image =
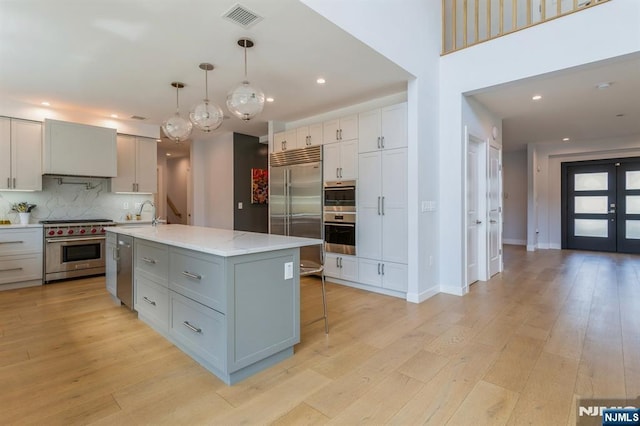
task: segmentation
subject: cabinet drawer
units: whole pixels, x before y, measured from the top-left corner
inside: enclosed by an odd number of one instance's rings
[[[213,256],[191,251],[171,248],[169,275],[169,288],[185,296],[223,313],[226,313],[225,292],[225,286],[223,280],[223,262]]]
[[[33,228],[31,229],[12,229],[0,230],[0,256],[9,255],[16,255],[42,253],[43,247],[43,243],[42,228]]]
[[[137,276],[135,284],[135,308],[145,319],[153,322],[165,332],[168,330],[169,315],[168,294],[168,289],[142,276]]]
[[[43,267],[42,256],[41,254],[36,254],[30,255],[7,256],[0,258],[0,284],[12,283],[25,281],[42,279],[42,271]]]
[[[188,351],[190,351],[199,356],[216,368],[222,370],[226,368],[226,319],[224,315],[170,290],[170,302],[171,318],[169,334]]]
[[[168,247],[165,245],[136,239],[135,246],[136,271],[141,271],[146,274],[147,274],[155,281],[163,284],[167,287],[168,265]]]

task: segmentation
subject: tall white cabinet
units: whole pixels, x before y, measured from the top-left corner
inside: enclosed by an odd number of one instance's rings
[[[0,117],[0,173],[0,190],[42,190],[42,124],[38,122]]]
[[[118,170],[117,177],[112,178],[111,187],[111,192],[128,192],[151,193],[157,192],[157,142],[153,139],[127,135],[117,135],[117,146]]]

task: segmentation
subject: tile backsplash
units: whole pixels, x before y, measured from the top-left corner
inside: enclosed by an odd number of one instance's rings
[[[153,200],[153,194],[117,194],[109,192],[110,179],[99,178],[64,177],[61,182],[57,177],[43,176],[43,190],[38,192],[18,192],[4,191],[0,192],[0,219],[9,219],[13,223],[19,223],[18,215],[10,210],[13,203],[24,202],[38,205],[31,213],[31,223],[37,223],[42,220],[69,219],[94,219],[103,218],[118,221],[125,220],[127,213],[136,214],[136,203],[141,203],[146,200]],[[144,216],[150,215],[153,211],[149,207],[145,207]]]

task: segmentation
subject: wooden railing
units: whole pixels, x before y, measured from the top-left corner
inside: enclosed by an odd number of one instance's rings
[[[446,54],[529,27],[601,4],[605,3],[611,0],[442,0],[442,54]]]
[[[171,210],[174,215],[179,218],[182,218],[182,214],[177,208],[174,203],[168,195],[167,197],[167,204]]]

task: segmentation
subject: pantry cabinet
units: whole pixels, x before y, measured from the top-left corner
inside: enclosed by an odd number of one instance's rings
[[[127,135],[118,135],[117,140],[118,176],[111,179],[111,192],[126,192],[153,193],[157,192],[157,142],[153,139]]]
[[[359,114],[358,122],[359,124],[359,152],[361,153],[374,151],[384,149],[402,148],[407,146],[407,103],[400,103]]]
[[[42,124],[38,122],[0,117],[0,156],[0,190],[17,190],[38,191],[42,190]]]

